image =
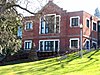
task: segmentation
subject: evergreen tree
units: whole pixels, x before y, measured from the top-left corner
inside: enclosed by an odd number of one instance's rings
[[[96,8],[95,11],[94,15],[98,17],[99,19],[100,17],[100,12],[98,8]]]

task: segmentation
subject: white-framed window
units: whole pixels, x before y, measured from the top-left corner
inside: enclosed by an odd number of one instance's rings
[[[92,30],[97,31],[97,22],[96,21],[92,21]]]
[[[33,22],[31,21],[26,21],[25,24],[25,30],[29,30],[33,29]]]
[[[80,24],[80,16],[73,16],[75,17],[70,17],[70,27],[78,27]]]
[[[31,50],[32,46],[32,40],[25,40],[24,43],[24,49],[27,50]]]
[[[86,18],[86,25],[89,29],[90,27],[90,19],[88,18]]]
[[[52,14],[46,14],[48,15],[44,15],[44,16],[40,18],[40,34],[44,34],[53,33],[59,33],[60,31],[60,18],[61,16],[60,15]]]
[[[39,50],[43,52],[52,52],[59,51],[59,39],[56,39],[52,40],[40,40],[39,43]]]
[[[79,38],[70,38],[70,46],[69,46],[71,49],[76,48],[80,49],[79,48]]]
[[[92,42],[92,48],[98,49],[97,48],[97,42],[93,41]]]

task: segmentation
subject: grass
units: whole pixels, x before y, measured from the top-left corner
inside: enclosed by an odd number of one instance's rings
[[[0,66],[0,75],[100,75],[100,52],[99,50],[95,50],[97,51],[94,51],[84,54],[84,56],[85,57],[81,58],[74,53],[75,54],[69,54],[65,60],[64,58],[61,62],[61,63],[56,59],[59,59],[59,57],[55,58],[52,58],[44,60],[34,62],[30,62],[18,64],[4,66]]]

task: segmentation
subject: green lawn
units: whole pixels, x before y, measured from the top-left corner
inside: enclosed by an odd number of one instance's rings
[[[67,56],[67,58],[61,61],[63,63],[59,64],[61,63],[56,59],[60,59],[58,57],[56,58],[52,58],[44,60],[33,62],[24,63],[12,65],[2,66],[0,68],[0,75],[100,75],[100,52],[98,49],[97,51],[93,51],[89,53],[83,55],[85,56],[82,58],[78,57],[77,54],[71,54]]]

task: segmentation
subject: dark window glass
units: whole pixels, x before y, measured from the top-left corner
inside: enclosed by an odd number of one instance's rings
[[[74,48],[78,48],[78,40],[71,40],[71,47]]]
[[[58,41],[44,41],[44,44],[43,41],[41,41],[40,44],[40,51],[57,51],[58,49]],[[44,49],[43,47],[44,45]]]
[[[58,41],[55,41],[55,51],[58,51]]]
[[[28,30],[32,29],[32,22],[27,22],[26,25],[26,30]]]
[[[40,50],[43,51],[43,41],[41,41],[40,44]]]
[[[25,49],[31,49],[31,42],[25,42]]]
[[[72,18],[72,23],[71,21],[72,26],[78,26],[78,18]]]
[[[87,20],[86,22],[88,29],[89,27],[89,20]]]
[[[93,23],[93,30],[96,31],[96,23]]]

